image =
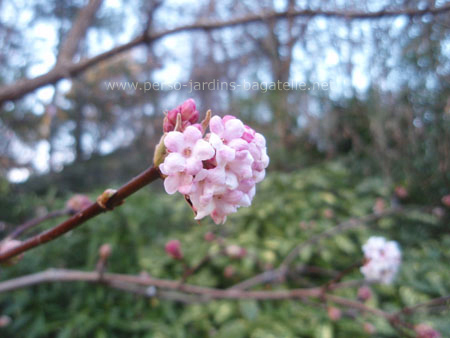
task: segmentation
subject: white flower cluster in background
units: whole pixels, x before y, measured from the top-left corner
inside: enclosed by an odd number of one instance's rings
[[[365,258],[365,263],[360,269],[366,280],[373,282],[379,282],[385,284],[391,284],[399,269],[401,262],[401,251],[397,242],[393,241],[388,241],[383,237],[372,236],[362,247]]]

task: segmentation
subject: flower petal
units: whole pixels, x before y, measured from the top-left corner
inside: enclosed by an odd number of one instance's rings
[[[164,181],[164,185],[165,189],[168,194],[173,194],[176,192],[177,192],[179,184],[179,175],[172,175],[167,177],[166,177]]]
[[[165,159],[163,165],[164,163],[164,170],[166,175],[170,175],[184,170],[186,165],[186,161],[184,157],[178,153],[170,153]]]
[[[202,161],[210,159],[215,155],[215,152],[213,148],[209,143],[202,139],[201,139],[196,142],[196,143],[193,149],[193,157],[198,160]]]
[[[215,115],[217,116],[213,116],[210,121],[210,128],[211,132],[216,134],[220,136],[220,138],[223,134],[224,130],[224,126],[222,120],[219,116]]]
[[[184,145],[184,138],[183,134],[177,131],[171,131],[166,135],[164,139],[164,143],[167,149],[172,152],[182,152],[185,146]]]

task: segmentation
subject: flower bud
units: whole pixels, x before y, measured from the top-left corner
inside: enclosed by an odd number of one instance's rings
[[[384,199],[380,198],[377,198],[374,205],[373,210],[375,214],[379,214],[383,212],[385,209],[386,204],[385,203]]]
[[[178,131],[182,131],[188,126],[194,124],[198,121],[199,113],[196,109],[195,101],[192,99],[188,99],[182,104],[174,109],[170,110],[164,120],[163,124],[163,128],[164,132],[169,132],[174,130],[177,120],[178,113],[179,115],[180,113],[182,122],[181,128],[182,129]]]
[[[214,241],[216,236],[215,235],[213,232],[208,232],[206,233],[205,233],[204,237],[205,241],[211,242]]]
[[[328,307],[327,311],[328,315],[328,316],[332,321],[336,321],[340,319],[342,315],[341,310],[335,307]]]
[[[1,244],[0,245],[0,254],[2,254],[8,251],[13,249],[18,246],[22,244],[22,242],[18,240],[12,239],[7,239]],[[7,260],[1,263],[4,265],[9,266],[17,264],[23,257],[23,253]]]
[[[445,206],[450,208],[450,194],[443,196],[441,200],[442,202]]]
[[[234,244],[226,247],[225,252],[228,257],[233,258],[237,259],[245,257],[247,253],[246,249]]]
[[[66,203],[66,208],[70,210],[73,213],[77,213],[89,206],[92,202],[89,198],[88,196],[81,194],[74,194]]]
[[[363,328],[365,332],[371,335],[375,333],[376,331],[375,326],[373,324],[366,322],[363,324]]]
[[[179,240],[170,240],[170,241],[166,243],[165,248],[166,253],[173,258],[179,260],[183,258],[183,255],[181,251],[181,245]]]
[[[235,270],[233,266],[229,265],[230,266],[226,266],[223,273],[224,275],[224,277],[229,278],[233,277],[233,276],[235,272]]]
[[[419,324],[414,327],[414,330],[417,335],[417,338],[439,338],[442,336],[441,335],[438,331],[434,330],[431,326],[421,323],[423,324]]]
[[[335,215],[333,210],[329,208],[326,208],[323,213],[324,217],[328,219],[332,219]]]
[[[357,296],[359,300],[364,302],[365,301],[369,300],[372,296],[372,292],[370,287],[367,286],[363,286],[358,289]]]
[[[408,192],[406,188],[402,186],[398,186],[396,187],[395,188],[395,195],[400,199],[404,199],[408,197]]]
[[[437,217],[439,218],[443,218],[444,217],[446,213],[444,208],[440,207],[434,207],[432,210],[432,214]]]
[[[0,328],[3,328],[8,326],[11,322],[12,321],[10,317],[6,315],[2,315],[1,317],[0,315]]]
[[[111,245],[107,244],[102,244],[99,250],[99,255],[102,260],[107,260],[108,258],[111,254],[112,248],[111,250]]]

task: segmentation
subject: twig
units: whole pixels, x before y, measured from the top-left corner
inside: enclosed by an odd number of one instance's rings
[[[194,266],[191,268],[187,268],[184,272],[179,282],[181,286],[183,284],[184,284],[186,280],[200,269],[207,263],[211,260],[212,256],[208,254],[207,254]]]
[[[21,245],[0,254],[0,262],[7,260],[17,255],[61,236],[67,232],[79,226],[94,217],[123,203],[124,200],[129,196],[160,177],[159,168],[151,167],[134,178],[117,190],[113,195],[109,197],[104,208],[97,203],[93,203],[89,206],[76,214],[62,223],[25,241]]]
[[[45,215],[32,219],[20,225],[9,234],[6,238],[12,239],[16,238],[21,234],[29,229],[38,225],[45,221],[55,218],[68,215],[70,214],[70,210],[66,209],[61,209],[63,210],[58,210],[50,212]]]
[[[96,13],[102,2],[102,0],[90,0],[88,4],[83,8],[79,12],[60,49],[57,61],[59,63],[71,62],[74,56],[78,49],[80,42],[84,37],[95,16]]]
[[[47,73],[37,77],[29,79],[22,79],[12,84],[4,86],[0,88],[0,104],[8,100],[15,100],[43,86],[54,83],[62,79],[77,75],[100,62],[122,53],[142,44],[157,40],[167,36],[181,32],[199,30],[210,30],[260,22],[272,19],[282,19],[298,17],[314,17],[319,16],[333,18],[338,18],[347,20],[352,19],[362,20],[367,19],[378,19],[387,17],[404,16],[415,17],[429,14],[436,15],[450,11],[450,4],[445,5],[437,8],[413,9],[405,9],[388,11],[368,12],[334,11],[306,10],[275,12],[250,15],[230,20],[210,22],[200,22],[162,31],[163,32],[151,33],[145,32],[128,42],[96,56],[73,63],[67,62],[63,64],[58,64]]]

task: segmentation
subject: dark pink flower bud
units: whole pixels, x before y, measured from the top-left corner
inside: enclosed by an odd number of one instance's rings
[[[214,241],[216,236],[215,237],[214,233],[210,232],[208,232],[204,235],[204,239],[209,242],[210,242]]]
[[[165,248],[166,253],[173,258],[178,260],[183,258],[183,255],[181,251],[181,245],[179,240],[170,240],[170,241],[166,243]]]
[[[442,202],[445,206],[450,208],[450,194],[448,195],[443,196],[441,200]]]
[[[363,286],[358,289],[357,296],[360,301],[366,301],[370,299],[372,297],[372,293],[371,288],[370,288],[367,286]]]
[[[243,139],[249,143],[251,143],[255,137],[256,132],[250,127],[246,125],[244,125],[244,130],[245,130],[243,135],[242,136]]]
[[[426,324],[417,324],[414,329],[417,335],[417,338],[440,338],[441,336],[441,334],[430,326]]]
[[[226,266],[223,273],[226,278],[231,278],[235,274],[235,270],[233,266],[229,265],[230,266]]]
[[[76,213],[84,209],[89,206],[92,202],[89,198],[88,196],[80,194],[76,194],[70,198],[67,202],[66,204],[66,208],[70,210],[72,213]]]
[[[401,186],[397,186],[396,188],[395,186],[395,192],[396,196],[400,199],[404,199],[408,197],[408,192],[405,187]]]
[[[196,109],[196,105],[194,99],[188,99],[183,103],[179,106],[169,111],[166,116],[163,123],[163,128],[164,132],[169,132],[174,130],[175,128],[178,114],[180,114],[182,123],[180,131],[183,131],[187,127],[198,122],[199,117],[199,113]]]
[[[328,315],[328,316],[332,321],[336,321],[340,319],[342,315],[341,310],[335,307],[328,307],[327,311]]]

